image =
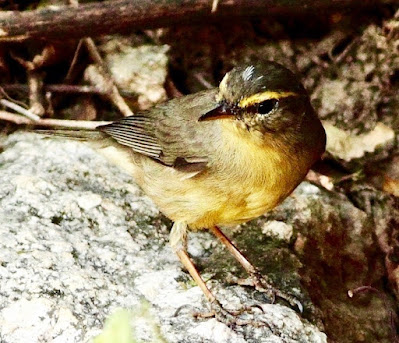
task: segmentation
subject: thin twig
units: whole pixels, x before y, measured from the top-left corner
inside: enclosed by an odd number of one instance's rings
[[[79,54],[82,44],[82,40],[79,40],[79,42],[75,50],[75,52],[69,68],[66,76],[64,80],[64,82],[70,82],[72,77],[72,73],[77,63],[78,58]]]
[[[108,94],[102,90],[94,86],[80,85],[58,84],[50,84],[43,86],[45,92],[62,93],[70,93],[93,94],[98,94],[103,95]],[[25,84],[4,84],[0,89],[2,88],[6,91],[16,91],[29,92],[29,87]]]
[[[125,117],[134,115],[133,113],[120,94],[118,89],[112,76],[109,72],[107,67],[102,58],[92,38],[88,37],[81,40],[81,41],[86,47],[92,60],[93,60],[98,67],[97,69],[100,73],[103,80],[101,80],[101,84],[106,85],[105,88],[109,90],[106,94],[112,102],[119,110]],[[69,0],[69,2],[73,8],[77,8],[79,5],[79,0]],[[97,79],[100,77],[98,74]]]
[[[17,100],[8,95],[8,94],[4,88],[5,87],[0,86],[0,93],[6,98],[12,102],[18,104],[23,107],[27,109],[28,107],[24,102]],[[24,85],[25,88],[28,93],[29,89],[27,85]]]
[[[59,127],[79,129],[94,130],[98,126],[110,124],[112,122],[104,121],[84,121],[72,120],[50,119],[40,119],[36,121],[31,120],[22,116],[5,111],[0,111],[0,120],[4,120],[7,121],[12,122],[19,125],[30,125],[48,127]]]
[[[165,89],[169,97],[173,98],[177,98],[183,96],[184,94],[178,90],[178,89],[172,79],[168,76],[166,79],[165,84]]]
[[[0,103],[5,106],[16,111],[18,113],[23,115],[28,118],[32,121],[39,121],[40,119],[40,117],[28,110],[22,107],[21,106],[10,101],[5,99],[0,99]]]
[[[343,61],[343,60],[348,54],[355,44],[357,44],[359,40],[358,38],[354,38],[336,58],[333,57],[330,51],[329,55],[330,59],[336,64],[337,64]]]
[[[93,60],[98,66],[98,69],[101,74],[102,78],[104,78],[104,82],[101,84],[110,84],[110,92],[108,93],[108,97],[119,110],[125,117],[134,115],[133,113],[120,94],[111,75],[109,73],[104,62],[101,57],[94,42],[91,38],[85,38],[83,41],[87,48],[89,52],[90,56]]]
[[[219,1],[220,0],[213,0],[212,2],[212,6],[211,11],[212,13],[216,12],[218,7]]]
[[[200,83],[202,85],[207,89],[211,89],[216,87],[213,85],[204,78],[202,74],[198,73],[195,73],[194,76]]]
[[[99,52],[98,51],[93,39],[89,38],[86,38],[82,40],[85,45],[87,48],[90,56],[94,62],[103,68],[105,68],[106,67],[104,62]]]

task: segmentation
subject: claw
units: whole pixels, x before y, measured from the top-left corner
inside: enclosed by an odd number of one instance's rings
[[[258,320],[248,319],[243,319],[239,317],[241,315],[245,313],[249,314],[253,314],[253,308],[255,307],[263,311],[262,307],[257,306],[251,307],[243,307],[238,310],[226,310],[223,306],[216,300],[210,303],[211,311],[206,313],[194,313],[195,318],[208,318],[213,317],[230,327],[251,325],[256,327],[269,326],[266,322]]]
[[[192,307],[190,306],[192,305],[184,304],[186,305],[182,305],[178,307],[175,311],[173,315],[173,317],[177,317],[183,309],[188,308]]]
[[[301,302],[293,296],[290,295],[282,292],[281,291],[276,289],[275,292],[275,296],[276,296],[286,301],[294,308],[296,307],[301,315],[303,312],[303,306]]]
[[[258,291],[265,294],[274,304],[276,297],[280,298],[284,300],[289,303],[292,308],[298,309],[299,313],[303,314],[303,306],[301,302],[293,296],[287,294],[272,286],[270,282],[263,276],[259,273],[251,273],[249,278],[244,279],[240,279],[230,275],[228,281],[228,282],[238,284],[238,285],[254,287]]]
[[[265,293],[272,299],[272,302],[274,302],[276,297],[280,298],[284,300],[289,303],[289,305],[293,308],[297,308],[302,315],[303,311],[303,306],[301,302],[293,296],[283,292],[280,290],[275,288],[267,281],[261,276],[256,275],[257,281],[254,282],[256,286],[255,286],[258,291]]]
[[[257,268],[252,265],[246,258],[230,240],[216,225],[210,229],[214,234],[226,247],[230,252],[249,274],[252,281],[251,285],[255,286],[255,289],[263,293],[264,293],[274,301],[276,296],[280,297],[289,303],[292,307],[296,307],[303,314],[303,307],[301,303],[294,297],[286,294],[273,287],[268,279],[259,272]]]

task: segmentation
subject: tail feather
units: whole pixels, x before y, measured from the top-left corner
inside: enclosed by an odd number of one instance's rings
[[[77,141],[81,141],[85,143],[102,155],[108,160],[130,174],[134,173],[136,166],[132,157],[132,149],[128,147],[119,144],[111,137],[104,132],[93,130],[71,129],[55,129],[53,130],[34,130],[35,133],[42,135],[46,138],[67,139],[71,139]]]
[[[72,129],[71,130],[65,129],[55,129],[53,130],[35,130],[34,132],[38,134],[43,135],[47,137],[64,138],[80,141],[95,141],[102,140],[109,137],[109,136],[99,131],[92,130]]]

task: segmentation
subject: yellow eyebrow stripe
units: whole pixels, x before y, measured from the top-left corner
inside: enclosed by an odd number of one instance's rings
[[[242,99],[239,103],[238,106],[242,108],[245,108],[254,104],[263,102],[263,101],[271,99],[276,99],[285,98],[291,96],[296,96],[299,94],[292,92],[281,92],[267,91],[262,93],[258,93],[247,98]]]

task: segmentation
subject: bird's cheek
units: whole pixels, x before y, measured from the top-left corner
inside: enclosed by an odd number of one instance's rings
[[[270,130],[275,132],[287,129],[288,128],[295,126],[295,120],[291,120],[293,119],[289,117],[277,116],[270,116],[266,122],[266,125]]]

